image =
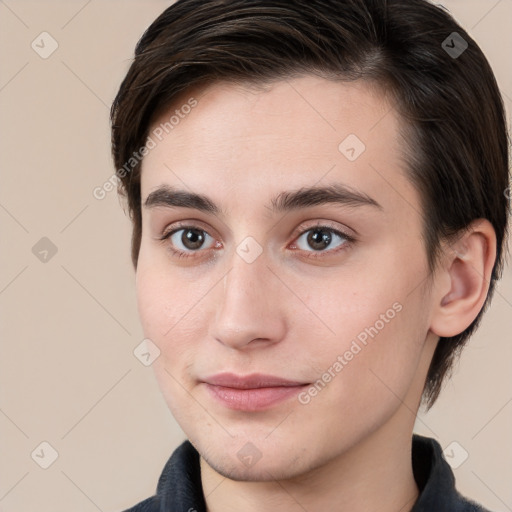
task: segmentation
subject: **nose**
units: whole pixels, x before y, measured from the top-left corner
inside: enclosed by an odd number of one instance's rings
[[[251,348],[277,343],[284,338],[286,330],[285,303],[282,296],[283,286],[275,276],[275,270],[270,269],[264,253],[251,263],[244,261],[238,254],[234,253],[229,270],[223,280],[223,284],[219,286],[220,293],[214,294],[215,308],[214,320],[210,328],[210,335],[219,342],[232,348],[240,349]]]

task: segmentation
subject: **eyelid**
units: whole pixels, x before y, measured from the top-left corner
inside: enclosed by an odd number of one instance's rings
[[[338,224],[336,224],[331,221],[316,221],[312,224],[303,223],[297,227],[292,236],[294,240],[295,240],[306,232],[312,230],[316,228],[326,228],[338,233],[339,233],[351,241],[355,240],[357,234],[354,230],[347,227],[342,227]]]
[[[162,240],[167,238],[177,231],[184,229],[195,229],[203,231],[213,238],[216,237],[210,233],[210,228],[205,227],[200,220],[192,219],[188,221],[178,221],[168,226],[163,230],[162,234],[157,237]]]

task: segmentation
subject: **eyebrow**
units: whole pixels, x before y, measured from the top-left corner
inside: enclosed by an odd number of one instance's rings
[[[366,194],[341,184],[336,183],[326,186],[303,187],[297,190],[283,191],[270,200],[270,205],[266,207],[274,214],[287,212],[310,207],[328,204],[335,204],[352,207],[371,206],[383,210],[382,206],[374,199]],[[166,185],[162,185],[148,195],[144,203],[144,208],[165,207],[181,207],[193,209],[220,216],[224,213],[219,206],[206,195],[194,193]]]

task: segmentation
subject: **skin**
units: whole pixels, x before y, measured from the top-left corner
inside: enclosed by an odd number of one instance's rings
[[[158,383],[173,415],[200,454],[203,488],[209,511],[323,510],[382,511],[410,510],[418,494],[411,467],[411,436],[429,364],[439,337],[460,333],[476,316],[483,303],[495,252],[494,232],[488,222],[480,219],[456,244],[447,249],[436,273],[430,276],[423,239],[419,195],[407,179],[399,117],[383,95],[363,82],[336,83],[310,75],[269,85],[266,90],[221,83],[193,93],[199,104],[143,160],[141,180],[142,202],[163,184],[206,195],[223,211],[219,216],[187,207],[143,207],[143,232],[136,276],[138,305],[144,332],[162,351],[153,364]],[[212,399],[201,379],[224,371],[242,375],[258,372],[313,384],[346,352],[357,335],[377,322],[396,303],[402,308],[306,405],[294,397],[260,412],[235,411]],[[267,206],[280,192],[335,183],[366,194],[382,206],[323,204],[275,215]],[[199,250],[183,245],[182,233],[161,241],[162,235],[180,227],[178,223],[196,226],[208,235]],[[353,236],[353,243],[331,233],[331,244],[319,252],[308,244],[307,236],[319,224]],[[367,149],[352,163],[337,148],[348,134],[356,134]],[[256,240],[263,252],[249,264],[235,250],[249,236]],[[248,468],[237,454],[248,443],[262,457]],[[173,246],[192,255],[181,259],[172,253]]]

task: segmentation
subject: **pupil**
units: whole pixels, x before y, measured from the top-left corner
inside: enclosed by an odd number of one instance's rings
[[[321,250],[327,247],[331,242],[331,235],[327,232],[320,230],[313,230],[308,237],[308,242],[313,250]]]
[[[182,244],[189,249],[199,249],[204,241],[204,237],[201,231],[194,229],[189,229],[184,231],[182,237]]]

